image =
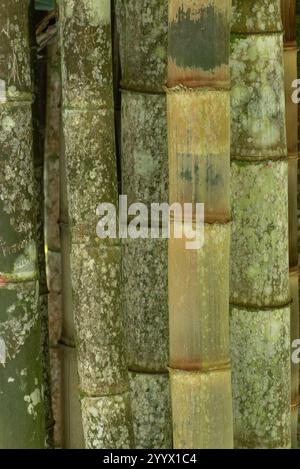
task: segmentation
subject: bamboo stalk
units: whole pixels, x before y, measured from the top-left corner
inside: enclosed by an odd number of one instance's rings
[[[48,291],[46,275],[45,241],[44,232],[44,210],[45,206],[44,187],[44,155],[45,133],[46,81],[47,66],[45,50],[38,54],[35,32],[37,23],[40,21],[41,15],[35,11],[32,4],[30,11],[31,20],[30,23],[32,50],[32,79],[34,91],[34,96],[32,108],[33,122],[33,147],[35,187],[37,238],[37,251],[39,286],[39,309],[41,320],[42,346],[43,382],[45,416],[46,448],[53,448],[53,432],[54,424],[51,401],[50,367],[49,344],[48,315]]]
[[[137,202],[144,202],[150,210],[150,204],[166,202],[168,190],[166,101],[162,86],[166,80],[167,48],[167,0],[146,0],[142,3],[138,0],[123,0],[116,2],[117,8],[118,30],[120,38],[122,109],[121,161],[122,175],[122,193],[128,196],[128,205]],[[128,366],[130,371],[130,384],[136,448],[172,448],[172,437],[168,369],[168,316],[167,283],[167,240],[125,239],[123,245],[123,296],[124,300]]]
[[[36,211],[32,140],[32,98],[29,35],[29,1],[10,0],[1,2],[0,7],[0,102],[1,143],[0,162],[0,181],[1,185],[0,216],[1,220],[0,243],[0,302],[1,306],[0,325],[0,392],[1,396],[0,415],[0,448],[43,448],[45,443],[45,426],[42,385],[41,328],[41,316],[39,310],[39,301],[37,259]]]
[[[233,448],[232,426],[231,377],[229,351],[229,272],[230,218],[229,184],[230,166],[230,136],[229,49],[231,1],[189,0],[169,0],[169,13],[168,91],[167,95],[169,156],[170,203],[205,203],[205,245],[199,250],[186,250],[185,239],[171,238],[169,242],[169,301],[170,323],[170,369],[174,448]],[[180,221],[175,218],[170,221],[173,226]]]
[[[69,209],[67,189],[67,174],[65,153],[62,124],[62,117],[60,114],[60,124],[61,132],[59,145],[60,159],[60,185],[59,189],[60,211],[59,217],[60,231],[61,255],[61,262],[62,318],[60,345],[62,358],[61,369],[61,388],[62,392],[61,401],[62,423],[62,447],[69,449],[80,449],[84,448],[84,440],[80,398],[77,359],[77,352],[75,344],[75,328],[72,295],[71,270],[70,259],[71,239],[69,217]],[[60,2],[55,2],[58,9],[58,14],[60,17],[61,9]],[[60,30],[60,56],[62,49],[61,39],[62,33]],[[62,75],[59,80],[62,82]]]
[[[239,448],[289,448],[291,444],[291,419],[290,312],[289,272],[288,253],[288,167],[285,124],[282,27],[279,0],[271,0],[264,2],[234,0],[233,5],[233,15],[231,64],[232,84],[232,214],[233,218],[231,260],[231,347],[233,378],[234,425],[235,446]]]
[[[300,45],[300,1],[298,0],[296,2],[296,38],[298,50],[297,59],[297,76],[300,77],[300,55],[299,51]],[[299,191],[300,183],[300,176],[299,163],[298,166],[297,196],[297,206],[298,228],[298,264],[299,262],[300,230],[300,189]],[[298,110],[298,147],[299,149],[300,133],[300,118],[299,120],[300,114]],[[298,445],[300,440],[300,426],[299,411],[298,414]],[[299,290],[298,288],[298,298],[299,296]],[[298,285],[299,287],[299,282]]]
[[[296,0],[281,0],[281,8],[284,31],[284,49],[286,116],[286,127],[289,164],[289,258],[290,280],[290,289],[292,301],[291,308],[291,344],[294,340],[299,338],[299,282],[298,259],[298,250],[297,245],[298,241],[297,224],[298,226],[297,203],[297,193],[298,189],[297,184],[298,162],[298,108],[297,104],[293,102],[292,97],[294,90],[293,83],[297,78],[297,53],[296,30]],[[292,438],[292,447],[297,449],[297,433],[298,419],[299,397],[299,365],[292,363],[291,386],[291,412],[292,422],[291,426]]]
[[[52,406],[55,423],[54,430],[54,441],[56,447],[62,447],[62,426],[61,403],[61,368],[62,352],[59,346],[62,332],[61,277],[61,250],[59,224],[60,202],[59,198],[60,188],[60,128],[61,124],[60,119],[61,86],[60,71],[60,52],[57,39],[47,47],[47,103],[45,149],[45,236],[47,264],[47,283],[49,292],[48,297],[50,357],[52,397]]]
[[[115,240],[101,240],[96,237],[97,216],[96,209],[100,202],[109,202],[117,206],[118,194],[115,147],[111,43],[111,5],[109,0],[82,0],[75,2],[62,0],[60,13],[62,52],[63,120],[66,166],[66,176],[69,206],[69,216],[71,236],[71,270],[72,286],[81,395],[81,403],[85,444],[87,448],[129,448],[133,445],[131,423],[128,378],[124,351],[120,292],[121,278],[121,248]]]

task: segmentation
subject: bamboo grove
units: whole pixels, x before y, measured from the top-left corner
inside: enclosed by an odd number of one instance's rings
[[[298,244],[300,237],[298,146],[299,136],[300,0],[0,0],[0,448],[137,449],[299,449],[299,359],[300,353]],[[203,242],[188,250],[192,234],[202,232]],[[98,232],[105,225],[105,236]],[[154,223],[153,214],[161,215]]]

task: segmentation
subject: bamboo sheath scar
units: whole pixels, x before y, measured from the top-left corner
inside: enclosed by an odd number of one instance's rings
[[[169,0],[168,76],[167,105],[169,156],[169,203],[205,203],[204,247],[197,250],[187,250],[185,244],[186,240],[171,238],[169,242],[169,277],[170,351],[170,371],[174,448],[233,448],[232,421],[231,378],[229,351],[229,259],[230,237],[230,203],[229,194],[230,172],[230,87],[229,60],[231,1],[191,0]],[[171,229],[177,223],[176,216],[171,222]]]
[[[167,50],[168,0],[118,0],[116,4],[118,33],[120,41],[122,108],[121,162],[122,176],[122,193],[127,195],[129,205],[138,201],[147,204],[149,211],[151,203],[162,203],[168,201],[168,176],[166,98],[162,87],[166,80]],[[167,240],[157,239],[126,239],[123,244],[123,272],[126,339],[128,367],[130,371],[131,400],[136,448],[159,449],[172,447],[171,413],[168,370],[168,308],[167,285]]]
[[[71,274],[81,395],[81,404],[85,444],[87,448],[130,448],[133,444],[132,435],[128,377],[123,342],[123,321],[120,295],[121,277],[121,248],[115,240],[100,240],[96,234],[97,219],[96,208],[102,201],[117,205],[118,195],[114,133],[114,118],[111,43],[111,6],[109,0],[61,1],[63,110],[63,121],[70,228],[71,234]]]
[[[298,240],[297,231],[298,218],[297,213],[297,195],[298,151],[298,105],[293,101],[292,96],[294,90],[293,83],[297,78],[297,53],[296,30],[296,0],[281,0],[281,8],[284,32],[284,51],[285,85],[286,125],[289,173],[289,255],[290,281],[290,290],[292,302],[291,307],[291,344],[294,340],[299,338],[299,290],[298,253],[297,244]],[[297,433],[298,419],[299,397],[299,365],[292,362],[291,389],[292,447],[297,449]]]
[[[0,11],[0,184],[0,312],[0,448],[43,448],[45,443],[45,423],[43,403],[41,341],[41,320],[39,312],[39,301],[37,255],[36,210],[33,156],[32,111],[32,88],[30,62],[29,29],[29,1],[10,0],[1,2]]]
[[[285,123],[283,47],[280,2],[276,0],[262,1],[234,0],[233,5],[233,16],[231,62],[232,89],[231,100],[232,209],[231,281],[230,296],[231,304],[231,348],[233,384],[234,430],[235,447],[240,448],[289,448],[291,444],[291,404],[290,307],[288,244],[288,164]]]

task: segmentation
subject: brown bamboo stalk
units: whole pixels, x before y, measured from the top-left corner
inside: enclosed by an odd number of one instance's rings
[[[196,250],[186,250],[185,239],[171,238],[169,242],[169,300],[170,322],[170,369],[174,448],[231,448],[233,444],[230,359],[229,354],[229,266],[230,220],[229,182],[230,174],[230,98],[229,49],[231,1],[191,0],[169,0],[169,13],[168,91],[167,95],[168,119],[170,203],[205,203],[205,239],[203,248]],[[171,229],[178,222],[175,216],[171,221]]]

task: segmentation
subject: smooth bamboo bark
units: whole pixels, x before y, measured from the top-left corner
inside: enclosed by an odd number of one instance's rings
[[[32,109],[32,88],[30,64],[29,25],[29,1],[10,0],[1,2],[0,7],[0,109],[0,142],[1,146],[0,155],[0,217],[1,221],[0,236],[0,357],[1,366],[0,373],[0,448],[43,448],[45,443],[45,431],[44,400],[42,388],[41,327],[41,316],[39,310],[39,301],[37,257],[36,209],[33,158]]]
[[[291,344],[294,340],[299,338],[299,282],[298,259],[298,249],[297,245],[298,241],[297,231],[298,227],[297,202],[297,195],[298,188],[297,184],[298,162],[298,107],[297,103],[293,102],[292,96],[294,91],[293,83],[297,78],[297,53],[296,30],[296,0],[281,0],[281,8],[284,31],[284,51],[285,85],[286,125],[289,172],[289,255],[290,281],[290,289],[292,302],[291,307]],[[292,447],[297,449],[297,433],[298,419],[299,397],[299,365],[292,362],[291,389],[291,417]]]
[[[230,95],[229,54],[231,1],[217,1],[169,0],[168,88],[167,92],[170,190],[169,195],[170,203],[205,203],[204,246],[199,250],[186,250],[185,239],[171,238],[169,242],[169,301],[170,323],[170,368],[174,448],[233,448],[230,356],[229,352],[229,274],[230,214],[229,187],[230,177]],[[170,220],[172,226],[181,221],[175,218]]]
[[[129,205],[136,202],[143,202],[150,208],[150,204],[167,202],[168,197],[166,98],[162,87],[166,80],[167,50],[167,0],[118,0],[116,4],[120,49],[122,79],[121,83],[122,97],[121,145],[122,193],[127,195]],[[123,294],[125,310],[125,322],[127,346],[127,359],[130,372],[130,384],[136,448],[172,448],[172,434],[168,368],[168,310],[167,287],[167,241],[156,239],[128,239],[123,241]]]
[[[288,166],[285,123],[282,26],[279,0],[257,1],[234,0],[233,5],[232,50],[231,54],[232,100],[232,214],[233,220],[231,258],[231,349],[233,378],[234,430],[236,448],[289,448],[291,444],[291,421],[290,310],[288,243]]]
[[[56,447],[62,447],[61,377],[62,351],[59,345],[62,332],[62,323],[61,286],[62,282],[61,273],[61,249],[59,223],[60,213],[60,130],[61,123],[60,114],[61,90],[60,63],[60,52],[57,38],[47,49],[47,105],[45,147],[45,235],[47,266],[48,303],[49,325],[50,358],[52,403],[53,414],[55,422],[54,431],[54,442]]]
[[[121,249],[116,240],[100,240],[96,235],[97,218],[96,209],[101,202],[108,202],[117,206],[118,193],[115,147],[111,44],[111,5],[109,0],[81,0],[76,2],[62,0],[60,13],[62,52],[63,120],[67,185],[71,239],[71,273],[79,373],[84,436],[86,448],[116,448],[123,449],[132,447],[132,435],[128,378],[123,340],[123,323],[120,293],[121,279]]]

